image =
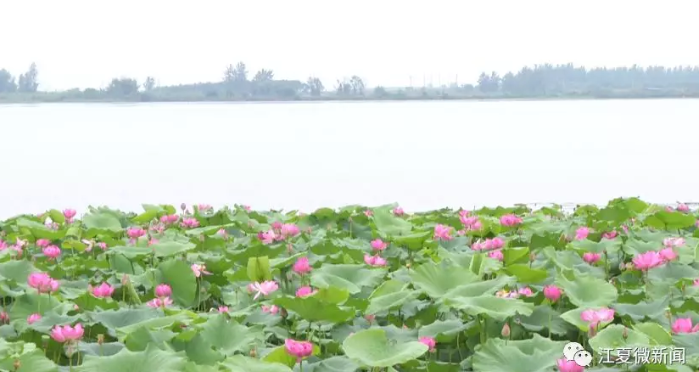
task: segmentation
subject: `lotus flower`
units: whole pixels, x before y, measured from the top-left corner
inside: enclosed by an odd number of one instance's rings
[[[376,239],[370,242],[372,249],[380,251],[382,251],[386,249],[388,245],[385,241],[384,243],[381,239]]]
[[[170,286],[166,284],[160,284],[156,286],[155,290],[155,294],[158,298],[162,298],[171,296],[172,294],[172,290]]]
[[[583,260],[589,264],[593,264],[597,262],[601,259],[601,254],[597,253],[587,252],[583,254]]]
[[[273,243],[276,239],[277,237],[274,231],[270,230],[265,232],[260,232],[257,237],[261,240],[263,244],[269,244]]]
[[[189,217],[185,217],[187,218],[183,218],[181,223],[181,227],[186,228],[195,228],[199,226],[199,221],[195,218]]]
[[[44,248],[50,245],[50,241],[47,239],[39,239],[36,241],[36,245],[41,248]]]
[[[219,306],[218,308],[218,312],[221,313],[227,313],[229,312],[229,308],[226,306]]]
[[[161,298],[155,298],[151,300],[146,303],[147,306],[153,308],[163,308],[172,304],[173,302],[171,298],[169,297],[163,297]]]
[[[677,237],[677,238],[670,237],[663,240],[663,243],[664,247],[668,248],[679,247],[683,246],[685,243],[685,239],[681,237]]]
[[[677,334],[682,333],[693,333],[699,331],[699,323],[693,326],[692,318],[679,318],[674,321],[671,328],[673,332]]]
[[[61,252],[60,248],[54,245],[50,245],[42,249],[43,254],[50,259],[55,259],[61,255]]]
[[[300,287],[296,292],[296,297],[306,297],[312,295],[316,293],[310,286],[302,286],[304,287]]]
[[[576,230],[575,237],[576,240],[583,240],[587,238],[590,232],[590,229],[587,227],[581,227]]]
[[[28,280],[28,285],[33,288],[37,289],[38,293],[45,293],[54,292],[58,290],[59,286],[59,282],[53,279],[46,273],[37,272],[29,275]]]
[[[399,216],[400,216],[404,215],[404,211],[403,208],[399,207],[395,207],[393,210],[394,215]]]
[[[385,266],[387,263],[387,261],[381,257],[377,255],[376,256],[372,256],[367,254],[365,254],[364,259],[365,263],[371,266],[378,267]]]
[[[679,203],[677,207],[677,211],[684,212],[689,212],[690,210],[689,206],[688,205],[683,203]]]
[[[198,210],[201,211],[206,211],[211,210],[214,208],[210,205],[206,204],[198,204],[197,207]]]
[[[435,352],[436,350],[436,341],[435,339],[431,337],[424,336],[419,338],[419,342],[424,344],[425,345],[429,348],[429,352]]]
[[[76,210],[72,209],[65,209],[63,212],[63,214],[67,222],[71,223],[73,219],[76,215],[77,214]]]
[[[543,290],[544,296],[552,302],[555,302],[559,300],[562,294],[562,292],[560,288],[554,285],[546,285]]]
[[[503,261],[504,260],[504,256],[501,250],[496,250],[488,252],[488,257],[495,259],[499,261]]]
[[[369,210],[366,210],[363,212],[366,217],[370,217],[373,216],[373,211]]]
[[[285,339],[285,349],[288,354],[295,357],[299,363],[306,357],[312,355],[313,351],[313,344],[309,342],[303,341],[296,341],[292,339]]]
[[[600,308],[602,309],[595,310],[591,309],[585,310],[581,313],[581,319],[584,321],[589,323],[590,328],[594,328],[601,322],[608,322],[613,320],[615,312],[614,310],[607,308]]]
[[[557,365],[559,372],[584,372],[585,368],[583,366],[579,366],[575,361],[571,360],[570,361],[564,358],[562,359],[557,360]]]
[[[509,214],[501,216],[500,221],[501,225],[508,227],[513,227],[518,225],[522,223],[523,221],[521,218],[513,214]]]
[[[287,224],[283,224],[280,229],[280,233],[283,239],[287,239],[293,237],[294,237],[300,234],[300,230],[298,226],[294,224],[288,223]]]
[[[309,263],[309,261],[307,257],[300,257],[294,264],[292,268],[293,271],[300,275],[303,275],[309,273],[312,269],[312,268]]]
[[[145,235],[146,231],[143,229],[139,227],[131,227],[127,229],[127,235],[130,239],[135,240]]]
[[[111,297],[114,291],[114,287],[105,282],[104,281],[101,285],[96,287],[92,288],[92,293],[95,297],[102,298],[106,298]]]
[[[84,329],[80,323],[77,323],[74,328],[69,325],[62,326],[55,326],[51,332],[51,337],[56,341],[60,343],[77,341],[77,340],[81,339],[84,333]]]
[[[443,240],[448,241],[453,239],[454,238],[450,235],[451,233],[451,227],[445,226],[446,225],[437,224],[434,229],[434,239]]]
[[[275,314],[277,314],[279,311],[279,307],[276,305],[269,306],[263,305],[262,304],[261,308],[264,313]]]
[[[211,273],[207,271],[206,270],[206,265],[195,264],[191,264],[191,268],[194,274],[197,278],[201,277],[201,275],[211,275]]]
[[[252,293],[252,292],[256,292],[255,297],[254,295],[253,300],[257,299],[260,295],[267,296],[274,292],[278,289],[278,284],[274,281],[266,281],[262,282],[256,282],[252,283],[248,286],[248,290]]]
[[[667,262],[675,260],[678,257],[676,252],[675,252],[673,248],[665,248],[661,250],[660,250],[659,254],[662,260]]]
[[[518,290],[518,294],[523,295],[527,297],[530,297],[534,295],[533,291],[528,287],[523,287]]]
[[[160,222],[167,224],[170,224],[175,223],[179,220],[179,216],[177,214],[174,214],[170,215],[165,215],[160,218]]]
[[[652,268],[656,267],[660,265],[664,262],[662,257],[659,252],[653,251],[649,251],[636,255],[632,260],[632,261],[636,269],[643,271],[646,271]]]
[[[617,236],[617,232],[615,231],[610,231],[602,234],[602,237],[605,239],[611,240],[613,239]]]
[[[31,325],[32,324],[40,320],[41,320],[42,316],[40,314],[36,313],[29,315],[27,319],[27,323]]]

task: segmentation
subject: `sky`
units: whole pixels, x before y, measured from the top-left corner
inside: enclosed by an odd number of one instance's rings
[[[226,65],[244,61],[252,73],[259,68],[273,69],[277,79],[305,79],[312,75],[321,78],[328,87],[338,79],[358,75],[370,86],[421,86],[426,84],[472,83],[483,70],[503,73],[529,65],[544,63],[570,63],[587,66],[656,65],[699,65],[699,52],[695,40],[699,27],[695,19],[699,4],[696,0],[584,0],[499,0],[479,1],[457,0],[351,0],[260,0],[256,1],[210,0],[189,1],[177,0],[3,0],[0,27],[0,66],[18,76],[34,61],[39,68],[40,90],[55,90],[106,86],[113,77],[131,77],[140,80],[153,75],[160,86],[220,80]]]

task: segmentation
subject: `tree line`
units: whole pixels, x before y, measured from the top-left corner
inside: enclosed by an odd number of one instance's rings
[[[18,102],[25,101],[223,101],[244,100],[284,100],[379,99],[438,99],[584,97],[699,97],[699,67],[671,67],[653,66],[649,67],[587,68],[570,64],[558,65],[545,64],[528,67],[501,75],[496,72],[482,72],[474,84],[459,84],[455,82],[436,87],[431,85],[418,87],[378,87],[367,89],[364,80],[356,75],[335,82],[328,88],[318,77],[310,76],[305,81],[276,79],[272,69],[261,69],[251,74],[244,62],[226,66],[219,81],[213,82],[167,86],[159,86],[155,77],[148,77],[141,82],[131,78],[115,78],[104,88],[75,89],[59,92],[39,92],[39,73],[36,65],[32,64],[27,71],[15,77],[5,69],[0,69],[0,101]]]

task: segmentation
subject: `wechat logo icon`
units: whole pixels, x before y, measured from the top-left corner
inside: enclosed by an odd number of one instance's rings
[[[587,367],[591,365],[593,356],[589,352],[585,350],[581,344],[573,342],[570,342],[564,346],[563,355],[567,361],[572,361],[576,364],[581,367]]]

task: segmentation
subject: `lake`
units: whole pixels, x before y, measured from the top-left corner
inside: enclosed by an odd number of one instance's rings
[[[0,219],[21,213],[36,213],[51,208],[76,208],[82,213],[88,205],[103,205],[140,212],[140,203],[170,203],[247,204],[256,209],[280,208],[310,211],[321,206],[372,205],[399,202],[408,212],[438,208],[542,202],[575,203],[602,203],[619,196],[638,196],[651,202],[699,201],[699,171],[695,139],[699,133],[699,100],[501,101],[266,103],[81,104],[0,105],[2,192],[0,198]]]

